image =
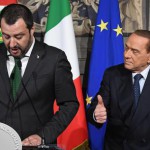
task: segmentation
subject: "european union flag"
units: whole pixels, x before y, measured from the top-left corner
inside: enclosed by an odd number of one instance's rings
[[[86,97],[87,104],[87,108],[90,104],[92,99],[96,94],[98,92],[103,75],[105,69],[113,65],[115,65],[123,62],[123,52],[124,48],[122,31],[120,17],[119,5],[118,0],[100,0],[97,17],[97,22],[96,22],[94,35],[92,51],[90,60],[89,77],[88,82],[87,99]],[[89,138],[91,150],[102,150],[103,148],[103,143],[105,131],[105,128],[106,124],[100,129],[98,129],[89,123]]]

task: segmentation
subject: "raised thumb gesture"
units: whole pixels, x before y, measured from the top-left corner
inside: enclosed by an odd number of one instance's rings
[[[98,102],[98,104],[102,106],[104,106],[103,100],[101,96],[99,95],[97,96]]]
[[[94,114],[94,115],[96,122],[101,123],[102,123],[106,122],[107,116],[106,108],[105,108],[103,100],[101,96],[99,95],[97,96],[98,102],[98,103],[95,109]]]

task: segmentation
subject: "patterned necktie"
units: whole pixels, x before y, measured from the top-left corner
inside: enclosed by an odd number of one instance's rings
[[[140,74],[136,74],[134,77],[134,87],[133,85],[134,89],[134,95],[135,99],[134,106],[134,111],[136,109],[138,101],[140,94],[140,86],[139,81],[143,76]]]
[[[14,100],[16,99],[17,92],[21,81],[21,70],[20,70],[21,62],[19,58],[14,58],[15,62],[15,65],[11,75],[11,82],[12,92]],[[17,65],[19,65],[20,63],[20,66]]]

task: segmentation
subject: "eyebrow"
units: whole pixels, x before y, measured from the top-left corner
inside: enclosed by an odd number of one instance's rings
[[[132,50],[141,51],[138,49],[130,47],[125,43],[125,47],[127,47],[131,49]]]
[[[25,35],[23,34],[25,33],[21,32],[16,34],[13,36],[21,35]],[[10,35],[4,32],[2,32],[2,34],[8,35]]]
[[[24,35],[24,33],[20,32],[22,33],[18,33],[13,36],[15,37],[20,35]],[[8,36],[10,36],[10,35],[4,32],[1,33]]]

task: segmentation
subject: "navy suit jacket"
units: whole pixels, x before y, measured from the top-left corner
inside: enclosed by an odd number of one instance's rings
[[[124,64],[123,64],[112,67],[109,68],[105,71],[103,79],[101,83],[101,87],[98,93],[96,94],[100,94],[103,98],[107,111],[107,124],[105,138],[104,146],[104,150],[150,150],[150,74],[149,72],[141,94],[139,99],[138,104],[136,111],[133,111],[134,96],[133,89],[132,76],[132,72],[124,68]],[[100,127],[103,125],[96,123],[93,119],[93,113],[97,104],[97,100],[96,96],[93,102],[87,113],[89,121],[95,125],[96,127]]]
[[[13,100],[11,92],[11,87],[6,65],[7,58],[7,51],[5,45],[3,44],[0,45],[0,112],[0,121],[7,124],[16,130],[23,140],[25,138],[33,134],[39,134],[41,137],[44,136],[46,140],[46,143],[55,143],[58,136],[68,125],[71,121],[75,115],[78,109],[78,101],[76,95],[75,88],[72,80],[71,67],[68,61],[64,52],[58,49],[36,41],[34,46],[30,57],[17,94],[17,99]],[[55,99],[59,106],[59,110],[54,115],[53,106]]]

